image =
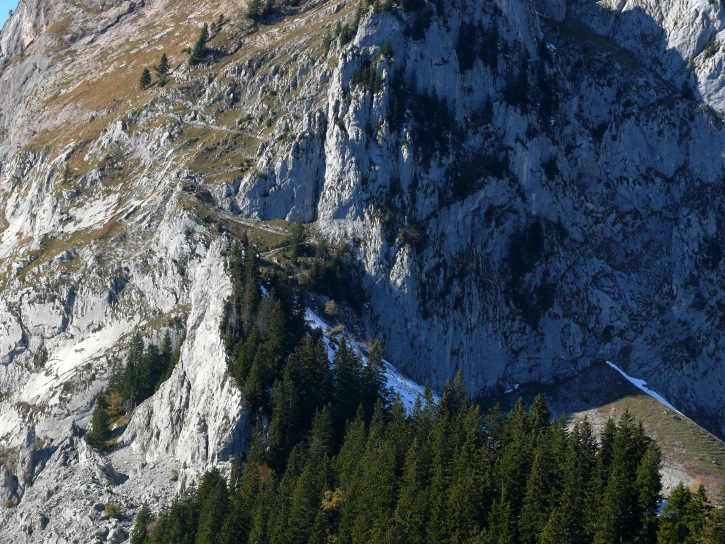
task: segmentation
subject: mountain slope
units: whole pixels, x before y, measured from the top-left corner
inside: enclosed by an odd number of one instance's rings
[[[0,431],[0,442],[13,446],[33,424],[39,437],[60,444],[72,438],[71,423],[87,426],[93,402],[137,329],[157,342],[167,330],[183,342],[181,362],[169,381],[135,413],[117,459],[142,453],[147,462],[193,474],[236,453],[243,441],[245,415],[240,397],[226,373],[218,324],[229,287],[224,252],[244,229],[261,251],[281,244],[290,234],[279,220],[310,222],[323,238],[350,246],[367,302],[357,317],[364,335],[379,338],[402,373],[436,388],[461,368],[473,394],[484,396],[519,383],[547,383],[574,376],[594,361],[609,359],[647,383],[711,432],[723,437],[723,252],[725,236],[719,48],[708,40],[721,28],[721,9],[704,1],[611,4],[549,2],[537,8],[520,1],[408,3],[409,9],[357,15],[357,2],[317,1],[282,7],[260,23],[246,18],[247,6],[232,2],[74,2],[59,0],[23,0],[0,34]],[[224,15],[224,24],[212,33],[204,63],[189,69],[188,54],[202,26]],[[163,52],[171,59],[170,84],[138,90],[140,71],[157,64]],[[145,478],[166,489],[150,466],[124,483],[133,503]]]

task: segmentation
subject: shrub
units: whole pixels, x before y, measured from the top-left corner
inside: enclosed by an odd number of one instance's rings
[[[703,52],[706,59],[711,57],[715,55],[719,49],[719,45],[717,43],[715,35],[713,33],[710,37],[705,44]]]
[[[335,301],[333,300],[328,300],[325,304],[325,309],[324,311],[327,316],[332,317],[336,316],[337,314],[337,305]]]
[[[118,519],[124,516],[124,512],[121,506],[115,504],[107,503],[104,507],[104,513],[109,517]]]

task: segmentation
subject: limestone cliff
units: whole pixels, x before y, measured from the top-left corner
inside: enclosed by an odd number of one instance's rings
[[[282,221],[304,221],[330,240],[352,246],[367,301],[360,320],[404,373],[436,388],[461,367],[475,395],[505,389],[515,383],[550,382],[574,375],[595,360],[612,359],[716,434],[724,436],[723,337],[725,218],[723,191],[722,8],[705,0],[607,2],[514,0],[413,2],[415,9],[380,12],[347,0],[312,0],[294,8],[285,4],[263,23],[247,19],[245,4],[229,1],[67,2],[63,0],[22,0],[0,35],[0,448],[23,442],[31,425],[41,441],[21,500],[17,478],[5,468],[0,477],[0,499],[20,500],[20,507],[0,512],[0,522],[21,519],[7,539],[63,542],[69,531],[81,541],[122,539],[128,526],[110,519],[95,533],[106,488],[113,488],[128,510],[184,484],[209,465],[227,462],[244,441],[245,412],[227,373],[218,325],[229,289],[224,254],[234,236],[245,228],[260,245],[271,247],[287,237]],[[167,330],[182,342],[180,363],[154,396],[138,407],[111,457],[98,458],[76,436],[87,426],[93,402],[136,330],[157,341]],[[44,504],[68,504],[74,490],[56,490],[43,473],[53,467],[53,476],[83,485],[84,501],[59,516],[37,517]],[[225,22],[213,30],[205,62],[190,69],[187,52],[204,24],[222,14]],[[157,63],[163,52],[172,61],[168,85],[138,90],[140,71]]]

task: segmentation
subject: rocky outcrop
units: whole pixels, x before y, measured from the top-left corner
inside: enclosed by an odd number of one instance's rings
[[[17,492],[17,481],[13,474],[5,465],[0,465],[0,499],[5,508],[9,503],[15,503],[18,501]]]
[[[30,427],[27,431],[25,438],[19,448],[19,456],[16,474],[18,485],[18,494],[22,497],[27,487],[32,484],[35,468],[35,461],[36,437],[34,428]]]
[[[181,358],[170,379],[164,382],[157,393],[137,409],[123,439],[134,451],[144,455],[147,462],[157,462],[170,457],[196,470],[228,460],[240,451],[243,438],[241,434],[245,420],[240,393],[227,371],[225,348],[219,332],[224,302],[230,291],[230,287],[219,245],[214,245],[196,272],[190,296],[192,308],[187,324],[187,336],[181,354]]]
[[[725,98],[723,87],[722,60],[725,53],[721,44],[725,38],[723,22],[723,8],[720,3],[703,0],[671,1],[654,3],[643,1],[624,2],[617,0],[610,0],[595,3],[577,0],[566,4],[566,16],[569,20],[585,27],[609,39],[613,43],[633,53],[639,62],[682,88],[690,90],[712,107],[721,112],[725,111]]]

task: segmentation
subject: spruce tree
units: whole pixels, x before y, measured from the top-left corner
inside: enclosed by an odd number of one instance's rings
[[[692,509],[692,494],[689,489],[681,482],[675,488],[670,495],[668,501],[662,509],[662,514],[659,521],[657,536],[659,544],[684,544],[694,542],[691,532],[688,516]]]
[[[383,363],[383,351],[379,342],[375,341],[371,347],[367,358],[367,362],[362,372],[361,379],[361,401],[367,415],[371,416],[375,404],[378,398],[385,398],[385,385],[386,381]]]
[[[140,77],[139,86],[140,90],[145,90],[150,86],[152,81],[150,71],[145,67]]]
[[[551,413],[546,404],[544,398],[540,393],[536,397],[529,410],[529,420],[532,430],[536,433],[545,431],[549,426],[551,418]]]
[[[556,464],[556,460],[550,457],[551,453],[546,443],[537,448],[529,477],[527,482],[526,493],[524,497],[519,526],[520,540],[521,544],[536,544],[542,531],[548,520],[553,504],[552,488],[555,483],[556,475],[552,466]]]
[[[582,423],[576,425],[569,437],[567,451],[564,457],[562,470],[563,488],[561,496],[551,510],[548,521],[542,530],[540,539],[542,544],[576,544],[582,542],[592,542],[593,534],[590,529],[594,524],[588,524],[584,521],[596,517],[596,512],[592,506],[593,484],[597,447],[591,426],[586,418]]]
[[[154,69],[158,77],[159,81],[159,86],[164,87],[168,81],[167,77],[170,68],[167,55],[164,52],[161,57],[158,65],[154,67]]]
[[[226,482],[217,469],[215,468],[205,473],[203,477],[197,493],[197,506],[199,515],[196,544],[217,544],[217,538],[220,533],[229,510],[229,497]]]
[[[509,414],[507,420],[502,437],[502,445],[501,456],[498,460],[496,468],[496,479],[499,485],[504,488],[507,502],[512,509],[512,515],[518,518],[523,502],[531,461],[531,452],[532,442],[529,430],[529,419],[524,407],[523,401],[520,397],[516,404]]]
[[[159,356],[160,358],[160,363],[164,369],[164,374],[167,368],[171,365],[173,358],[174,354],[174,350],[173,345],[169,331],[167,330],[164,336],[161,347]]]
[[[662,465],[660,449],[653,441],[648,447],[637,468],[636,485],[638,496],[638,511],[640,523],[637,541],[642,544],[656,544],[657,517],[661,487],[660,470]]]
[[[148,526],[151,521],[153,521],[154,517],[146,502],[144,502],[141,507],[137,516],[130,540],[131,544],[145,544],[148,534]]]
[[[452,391],[451,384],[447,381],[437,410],[428,444],[432,454],[431,473],[431,479],[429,488],[430,498],[429,518],[426,529],[428,543],[440,542],[445,539],[449,521],[447,492],[452,476],[454,452],[451,440],[451,419],[453,415],[450,410]]]
[[[290,258],[293,264],[297,264],[297,262],[301,252],[305,234],[304,225],[301,223],[295,223],[293,227],[292,234],[290,238]]]
[[[330,479],[329,474],[331,470],[329,458],[323,453],[322,457],[310,456],[307,465],[297,481],[291,499],[288,530],[286,536],[285,542],[289,544],[307,544],[312,534],[323,494]]]
[[[455,427],[459,428],[462,439],[460,445],[457,444],[452,467],[451,481],[447,491],[448,533],[453,542],[467,542],[476,535],[480,533],[482,528],[480,521],[483,517],[486,498],[485,466],[480,459],[483,438],[481,431],[481,419],[477,407],[466,408],[465,404],[459,408],[456,419]]]
[[[154,67],[156,72],[159,77],[165,76],[169,70],[168,56],[164,52],[161,57],[158,65]]]
[[[339,483],[343,496],[349,496],[351,486],[359,462],[365,450],[367,442],[367,431],[365,421],[365,417],[363,411],[359,410],[355,419],[346,424],[343,443],[336,464],[338,473]]]
[[[515,517],[513,513],[513,509],[504,492],[499,500],[494,503],[488,515],[488,528],[485,541],[488,544],[514,544],[517,542]]]
[[[405,542],[409,544],[422,544],[426,542],[425,535],[421,528],[425,527],[428,517],[430,497],[427,492],[429,479],[430,461],[428,449],[423,446],[414,438],[407,455],[406,455],[394,518],[393,529],[395,536],[399,538],[401,542]]]
[[[385,411],[382,404],[378,403],[375,408],[365,452],[362,458],[348,498],[341,528],[341,540],[349,539],[354,544],[363,544],[380,541],[385,533],[395,505],[396,495],[395,485],[397,468],[395,458],[395,449],[392,441],[385,431]]]
[[[207,53],[207,44],[209,37],[209,31],[208,24],[205,23],[200,32],[199,37],[192,50],[189,60],[189,65],[192,66],[199,64]]]
[[[332,457],[337,451],[331,404],[328,404],[315,413],[309,439],[308,454],[311,459],[320,461],[324,456]]]
[[[360,385],[362,370],[362,364],[359,358],[343,339],[335,354],[332,372],[333,380],[333,408],[335,415],[335,424],[338,429],[344,428],[344,423],[354,417],[361,400],[360,395]]]
[[[261,285],[258,259],[253,248],[249,247],[244,251],[244,258],[243,271],[245,276],[244,280],[244,285],[239,302],[239,313],[241,320],[242,331],[246,336],[250,332],[254,325],[257,311],[262,300],[261,291]]]
[[[702,544],[721,544],[725,543],[725,485],[721,489],[703,531]]]
[[[333,491],[329,490],[325,491],[323,497],[319,510],[316,516],[315,521],[310,538],[310,544],[329,544],[338,540],[339,527],[343,514],[344,500],[340,489],[338,488]]]
[[[135,407],[138,399],[139,383],[139,367],[141,366],[145,347],[142,338],[138,332],[133,336],[126,365],[123,376],[122,390],[120,392],[124,398],[128,401],[130,407]]]
[[[633,417],[627,410],[619,420],[612,446],[612,457],[610,471],[599,512],[598,526],[594,539],[595,544],[633,540],[641,529],[638,505],[639,497],[636,485],[637,469],[646,450],[646,439],[642,427],[635,424]]]
[[[248,18],[255,20],[261,17],[262,13],[262,7],[261,0],[250,0],[248,7],[247,14]]]
[[[92,417],[92,430],[85,435],[86,442],[97,450],[103,452],[108,449],[107,443],[109,432],[108,428],[109,422],[107,412],[108,405],[104,393],[99,393],[97,397]]]

